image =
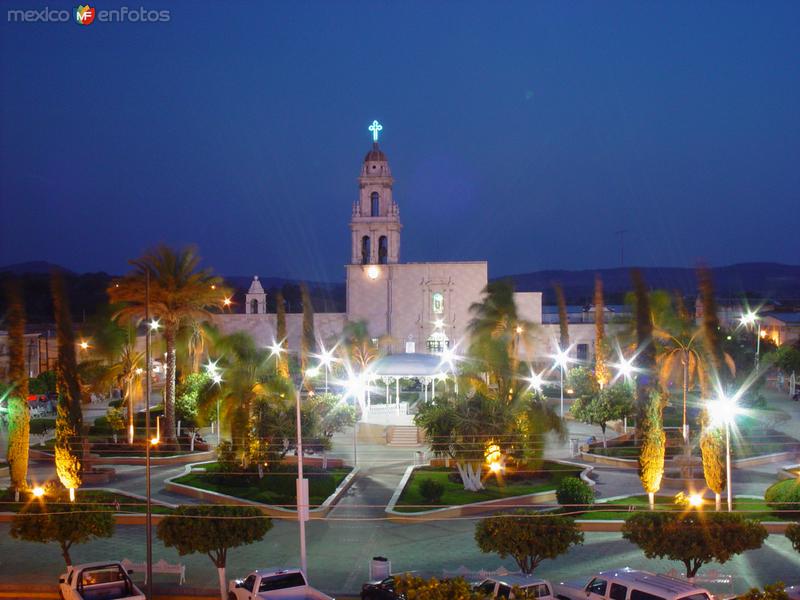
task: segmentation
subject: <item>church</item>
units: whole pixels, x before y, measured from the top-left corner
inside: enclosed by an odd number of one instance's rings
[[[394,182],[387,154],[381,149],[378,140],[382,125],[375,120],[369,128],[373,138],[372,146],[361,163],[357,197],[353,203],[350,220],[350,261],[345,265],[346,283],[346,313],[315,313],[315,333],[324,344],[337,338],[346,322],[366,322],[371,338],[384,340],[390,353],[438,354],[449,348],[465,349],[470,305],[479,301],[488,280],[488,265],[486,261],[472,261],[405,263],[401,260],[401,241],[403,230],[400,213],[400,205],[394,196]],[[276,314],[266,312],[266,293],[256,275],[246,295],[244,313],[216,315],[215,321],[223,332],[248,331],[264,348],[276,342]],[[553,341],[557,335],[557,325],[543,323],[541,292],[519,292],[514,294],[518,312],[522,318],[537,325],[535,349],[538,358],[554,352]],[[572,355],[585,360],[593,354],[593,324],[571,324]],[[302,315],[291,312],[286,315],[287,329],[286,347],[293,352],[299,351]],[[535,356],[521,356],[530,361]]]

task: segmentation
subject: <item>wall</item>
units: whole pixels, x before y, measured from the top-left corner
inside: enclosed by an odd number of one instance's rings
[[[214,314],[213,319],[214,324],[225,334],[241,331],[249,332],[259,346],[264,347],[270,346],[276,340],[276,316],[273,312],[268,314]],[[338,338],[343,328],[346,319],[344,313],[315,313],[314,318],[315,335],[324,342]],[[300,338],[302,330],[302,313],[287,313],[286,317],[288,349],[297,352],[300,348]]]
[[[371,336],[378,337],[386,335],[391,337],[391,348],[393,352],[404,352],[406,341],[414,341],[416,352],[426,352],[426,341],[436,328],[434,324],[437,319],[443,320],[442,330],[449,338],[451,347],[462,339],[461,347],[465,347],[466,329],[470,319],[469,305],[480,300],[488,278],[487,262],[449,262],[445,263],[417,263],[377,265],[377,277],[373,280],[368,274],[370,265],[347,265],[347,314],[350,321],[366,320]],[[433,314],[432,297],[433,292],[441,292],[444,297],[444,313]]]

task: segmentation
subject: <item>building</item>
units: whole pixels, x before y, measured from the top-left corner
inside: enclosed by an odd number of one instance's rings
[[[403,227],[400,216],[400,205],[394,195],[394,182],[387,155],[378,144],[377,133],[381,126],[375,121],[373,144],[361,163],[357,197],[352,206],[349,226],[351,235],[349,261],[345,266],[346,282],[346,313],[315,313],[315,333],[324,342],[337,339],[346,322],[365,321],[372,338],[386,341],[390,353],[436,353],[454,347],[466,338],[471,304],[480,300],[488,279],[488,265],[486,261],[403,263],[401,259],[401,242]],[[276,314],[267,312],[266,294],[257,275],[246,294],[244,314],[215,315],[215,321],[223,332],[247,331],[264,347],[276,342]],[[517,309],[522,318],[536,325],[532,347],[522,350],[524,360],[546,360],[557,351],[558,323],[542,310],[542,292],[521,292],[515,294]],[[592,307],[582,307],[570,316],[571,354],[573,359],[591,361],[594,355],[594,313]],[[286,345],[291,352],[299,350],[302,314],[288,313]],[[621,307],[606,310],[606,320],[612,323]]]

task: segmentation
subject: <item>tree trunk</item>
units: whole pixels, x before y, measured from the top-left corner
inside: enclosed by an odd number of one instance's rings
[[[134,402],[132,390],[132,384],[133,378],[131,374],[128,379],[127,387],[128,403],[127,401],[128,417],[128,443],[133,446],[134,440]]]
[[[217,567],[219,582],[220,596],[221,600],[226,600],[227,594],[226,567]]]
[[[481,475],[482,471],[481,467],[481,463],[477,463],[477,468],[474,463],[466,462],[468,463],[457,462],[456,466],[463,483],[465,490],[476,492],[485,489],[481,480]]]
[[[602,434],[603,449],[607,448],[606,428],[606,424],[604,423],[600,425]]]
[[[721,497],[720,493],[716,493],[715,496],[715,510],[720,512],[721,508]]]
[[[651,511],[655,510],[654,501],[654,492],[648,492],[648,495],[649,507]]]
[[[167,355],[166,366],[166,377],[164,391],[164,429],[162,433],[164,440],[167,444],[176,444],[177,442],[175,431],[175,394],[176,372],[176,333],[175,328],[171,325],[167,325],[164,336],[165,338]]]
[[[68,547],[63,543],[59,543],[62,556],[64,559],[67,567],[71,567],[72,563]]]

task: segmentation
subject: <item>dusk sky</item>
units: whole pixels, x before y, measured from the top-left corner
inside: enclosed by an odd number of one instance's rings
[[[374,118],[384,123],[381,147],[388,154],[403,226],[401,260],[489,260],[491,276],[545,269],[620,266],[618,230],[626,229],[625,265],[692,266],[701,258],[713,266],[753,261],[800,262],[800,3],[513,2],[476,4],[449,2],[128,2],[126,6],[172,11],[168,23],[12,23],[5,14],[9,8],[45,6],[72,10],[76,3],[4,1],[0,21],[1,112],[0,117],[0,265],[42,259],[79,271],[126,272],[127,262],[153,243],[197,244],[206,262],[225,275],[279,275],[340,282],[351,249],[348,225],[362,158],[372,143],[367,127]]]

